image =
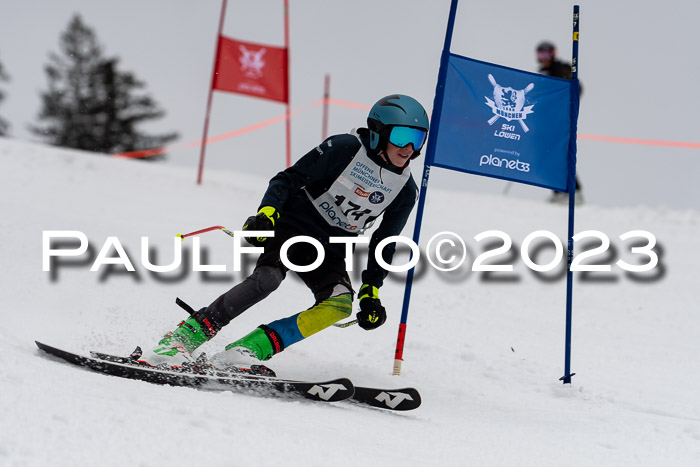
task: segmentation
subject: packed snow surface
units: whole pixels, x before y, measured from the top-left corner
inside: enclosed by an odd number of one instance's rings
[[[405,274],[393,272],[379,293],[390,314],[386,325],[370,333],[354,327],[328,329],[284,351],[269,362],[281,377],[316,379],[346,376],[359,385],[390,387],[416,386],[423,395],[423,406],[412,412],[394,413],[342,403],[327,404],[161,386],[106,376],[56,361],[36,349],[35,339],[79,354],[95,350],[126,355],[137,345],[151,346],[185,316],[173,302],[177,295],[196,307],[204,306],[244,277],[245,271],[233,272],[232,239],[216,231],[201,235],[202,263],[225,265],[226,272],[192,272],[192,238],[183,242],[183,264],[175,273],[150,273],[142,264],[141,237],[149,237],[150,262],[169,265],[174,256],[173,235],[215,225],[236,229],[256,210],[268,180],[232,172],[205,173],[205,184],[197,186],[193,169],[105,157],[0,138],[0,251],[3,312],[0,332],[0,458],[1,466],[248,465],[474,465],[483,466],[700,465],[700,321],[698,304],[697,242],[700,237],[700,213],[645,208],[607,209],[585,204],[576,210],[576,231],[597,230],[611,238],[611,249],[587,262],[613,265],[611,271],[575,275],[572,360],[573,384],[564,386],[557,380],[563,375],[566,283],[559,270],[537,275],[527,267],[519,252],[528,233],[543,229],[566,238],[566,208],[513,197],[442,191],[438,183],[430,186],[420,244],[423,250],[432,235],[445,230],[459,234],[469,249],[465,265],[452,272],[437,272],[422,255],[412,294],[402,375],[391,376]],[[263,323],[293,314],[312,305],[313,297],[292,273],[274,294],[235,320],[201,350],[212,353]],[[42,234],[47,231],[81,231],[90,241],[86,254],[57,260],[49,273],[42,270]],[[475,256],[502,243],[494,238],[476,242],[475,234],[498,229],[513,238],[513,247],[494,261],[513,264],[515,271],[489,274],[470,271]],[[619,240],[621,233],[641,229],[656,235],[659,265],[650,273],[625,273],[614,262],[645,263],[645,256],[630,252],[634,242]],[[97,273],[89,270],[108,238],[116,236],[136,270],[128,273],[123,265],[102,265]],[[541,265],[553,258],[553,247],[529,248]],[[364,258],[360,249],[352,276],[357,288]],[[57,246],[66,249],[77,247],[76,241]],[[404,250],[394,264],[407,262]],[[403,234],[412,236],[412,219]],[[587,250],[600,243],[589,240]],[[112,246],[107,256],[118,256]]]

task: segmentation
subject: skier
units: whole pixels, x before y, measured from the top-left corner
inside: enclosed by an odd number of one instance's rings
[[[536,47],[536,56],[540,66],[539,73],[558,78],[568,79],[572,79],[572,70],[571,65],[558,59],[556,55],[557,50],[555,45],[548,41],[543,41]],[[563,192],[553,191],[550,199],[551,203],[568,204],[568,194]],[[583,200],[582,187],[579,182],[577,174],[575,181],[575,200],[576,204],[582,204]],[[582,92],[582,86],[579,91]]]
[[[566,79],[571,79],[572,75],[572,70],[571,65],[560,60],[556,56],[556,46],[552,43],[547,41],[543,41],[536,47],[536,54],[539,65],[540,65],[539,72],[546,75]]]
[[[284,242],[296,236],[309,236],[319,241],[325,253],[325,260],[314,271],[296,273],[315,296],[315,304],[306,310],[261,326],[229,345],[209,361],[219,368],[238,365],[247,366],[267,360],[292,345],[351,315],[354,292],[345,265],[346,246],[341,243],[330,243],[329,237],[350,237],[359,235],[383,214],[380,224],[370,239],[368,259],[358,296],[360,310],[356,315],[359,326],[366,330],[376,329],[386,321],[386,312],[377,293],[388,273],[375,260],[375,250],[381,239],[400,234],[415,204],[418,189],[409,169],[409,162],[419,155],[429,128],[428,117],[422,105],[410,96],[395,94],[382,98],[371,108],[367,121],[368,128],[360,128],[349,133],[331,136],[301,158],[297,163],[273,177],[263,197],[257,214],[246,219],[243,230],[275,232],[271,237],[245,237],[251,245],[265,247],[251,275],[166,334],[152,350],[144,353],[140,359],[154,366],[165,364],[174,366],[193,361],[191,353],[214,336],[232,320],[275,290],[282,283],[288,269],[281,263],[280,254]],[[317,259],[316,247],[300,241],[288,248],[287,257],[294,265],[308,265]],[[383,249],[383,259],[390,264],[396,247],[393,242]]]

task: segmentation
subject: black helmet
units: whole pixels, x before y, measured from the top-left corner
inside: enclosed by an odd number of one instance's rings
[[[546,41],[541,41],[543,42],[539,43],[536,49],[537,52],[546,51],[550,52],[557,48],[556,47],[552,42]]]

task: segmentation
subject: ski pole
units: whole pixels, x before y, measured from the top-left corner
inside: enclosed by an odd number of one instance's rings
[[[357,319],[354,320],[342,323],[336,323],[332,325],[335,327],[344,328],[357,324]]]
[[[234,236],[233,232],[227,229],[223,226],[213,226],[204,229],[184,234],[179,233],[175,236],[182,238],[180,239],[184,242],[184,238],[215,230],[220,230],[232,237]]]
[[[211,231],[216,230],[220,230],[232,237],[234,236],[233,232],[227,229],[223,226],[214,226],[184,234],[177,234],[176,236],[181,238],[182,242],[187,237],[192,236]],[[336,323],[332,325],[336,327],[345,328],[357,324],[357,319],[343,323]]]

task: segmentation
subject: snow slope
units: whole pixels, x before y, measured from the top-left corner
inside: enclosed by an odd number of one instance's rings
[[[193,273],[151,274],[141,264],[140,236],[148,236],[161,264],[171,262],[173,234],[219,224],[235,229],[256,208],[268,180],[226,172],[207,174],[205,186],[195,186],[193,170],[110,158],[0,138],[0,251],[3,312],[0,332],[0,458],[1,466],[152,465],[477,465],[481,466],[700,465],[699,339],[697,271],[700,212],[644,209],[604,209],[587,204],[577,210],[576,231],[598,229],[611,237],[616,253],[601,259],[635,261],[619,234],[640,228],[654,233],[661,247],[661,265],[649,275],[627,275],[614,266],[612,272],[577,276],[574,291],[573,385],[562,386],[565,284],[561,278],[540,280],[514,255],[515,272],[486,275],[469,271],[470,262],[482,248],[472,237],[493,228],[510,234],[518,248],[529,231],[549,230],[565,238],[566,209],[510,197],[450,192],[430,186],[421,246],[437,231],[455,231],[468,243],[470,261],[456,273],[437,273],[422,260],[412,296],[402,376],[390,376],[403,289],[402,274],[393,274],[380,293],[391,314],[386,325],[370,333],[355,327],[328,330],[277,355],[270,364],[281,376],[317,378],[348,376],[360,384],[419,387],[424,405],[415,412],[396,414],[342,404],[326,405],[159,386],[100,375],[51,360],[36,350],[34,339],[81,353],[94,349],[121,354],[153,343],[184,316],[173,302],[177,295],[196,306],[204,306],[244,276],[232,271],[231,240],[217,231],[200,236],[209,264],[227,264],[227,273]],[[88,235],[93,259],[109,236],[117,236],[137,270],[127,274],[121,266],[90,273],[91,258],[82,256],[49,272],[42,272],[42,230],[78,230]],[[277,292],[233,322],[202,349],[212,353],[258,325],[308,307],[313,299],[292,274]],[[547,262],[552,250],[545,250],[538,262]]]

